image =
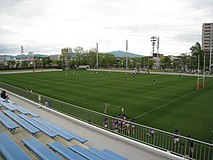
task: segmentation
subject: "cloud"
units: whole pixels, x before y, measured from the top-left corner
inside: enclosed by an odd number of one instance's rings
[[[199,36],[201,36],[202,23],[207,22],[213,22],[213,16],[211,12],[213,9],[213,0],[205,0],[204,2],[200,0],[155,0],[151,1],[139,0],[89,0],[36,0],[0,0],[0,43],[3,48],[7,48],[7,52],[14,52],[13,45],[19,53],[19,46],[24,45],[28,51],[53,53],[53,51],[60,53],[60,48],[65,47],[83,46],[86,50],[95,47],[95,43],[99,41],[99,50],[102,52],[114,50],[125,50],[125,40],[129,38],[129,48],[130,52],[134,52],[149,55],[151,51],[151,47],[150,36],[159,36],[161,40],[161,46],[160,51],[165,54],[173,52],[177,53],[181,51],[187,52],[193,43],[200,41]],[[4,52],[1,48],[0,52]]]

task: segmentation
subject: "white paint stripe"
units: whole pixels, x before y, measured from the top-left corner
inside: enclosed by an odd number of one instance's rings
[[[84,100],[87,99],[82,97],[77,96],[70,96],[72,97]]]
[[[169,102],[158,107],[144,113],[140,115],[135,117],[136,118],[138,118],[148,114],[161,108],[168,105],[169,104],[170,104],[177,101],[190,95],[198,91],[196,91],[196,90],[192,92],[190,92],[190,93],[175,99]]]

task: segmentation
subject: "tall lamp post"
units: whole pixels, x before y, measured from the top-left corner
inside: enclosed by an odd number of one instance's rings
[[[33,72],[35,72],[35,65],[36,67],[35,63],[35,59],[34,58],[33,65]]]
[[[98,43],[96,43],[96,64],[97,70],[99,66],[98,65]]]
[[[41,58],[40,57],[42,71],[43,73],[43,59]]]
[[[128,67],[128,57],[127,53],[128,49],[128,40],[126,40],[126,70]]]

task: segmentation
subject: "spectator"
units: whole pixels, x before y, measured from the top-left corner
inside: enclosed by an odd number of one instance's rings
[[[121,130],[121,129],[122,125],[121,127],[122,123],[121,125],[122,119],[121,114],[119,114],[118,119],[118,129]]]
[[[106,117],[103,122],[103,124],[104,128],[108,128],[108,119]]]
[[[48,103],[48,107],[51,108],[52,108],[52,104],[50,100]]]
[[[114,116],[113,115],[112,126],[113,131],[117,131],[118,129],[118,122],[116,117]]]
[[[178,142],[179,143],[180,140],[179,139],[180,132],[179,134],[178,130],[175,130],[174,135],[174,144],[175,146]]]
[[[10,96],[6,95],[5,102],[9,103],[9,97]]]
[[[155,133],[154,129],[152,128],[150,128],[148,133],[147,134],[148,136],[152,136],[153,137]]]
[[[131,125],[132,132],[134,135],[135,131],[135,124],[136,122],[134,118],[133,117]]]
[[[126,117],[126,122],[125,126],[127,134],[130,134],[130,122],[129,117]]]
[[[6,91],[3,90],[1,93],[1,98],[6,99]]]
[[[191,137],[191,135],[187,136],[189,137],[189,157],[192,158],[194,150],[194,142]]]
[[[45,106],[48,107],[48,101],[46,99],[45,104]]]

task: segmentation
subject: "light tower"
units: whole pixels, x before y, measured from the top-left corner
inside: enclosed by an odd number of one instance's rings
[[[155,50],[155,46],[157,39],[157,37],[153,36],[151,37],[152,47],[152,55],[154,58]],[[158,56],[156,59],[157,64],[156,62],[156,69],[158,66]]]
[[[155,43],[157,39],[158,38],[153,36],[151,37],[152,47],[152,54],[156,53],[155,52]]]
[[[24,52],[24,49],[22,45],[21,46],[21,56]]]

